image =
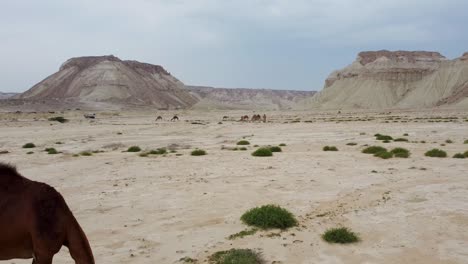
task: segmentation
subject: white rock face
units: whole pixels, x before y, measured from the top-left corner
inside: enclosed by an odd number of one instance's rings
[[[108,102],[120,104],[149,105],[159,108],[186,108],[198,101],[185,89],[185,85],[160,66],[132,61],[123,61],[113,56],[99,56],[97,57],[82,57],[70,59],[63,64],[58,72],[48,77],[16,98],[22,99],[37,100],[69,100],[83,103],[96,102]]]
[[[417,51],[413,52],[405,51],[377,51],[375,52],[361,52],[355,62],[341,70],[333,72],[326,80],[324,89],[313,97],[300,103],[301,108],[342,109],[370,109],[407,108],[428,108],[441,106],[467,109],[468,103],[468,54],[465,53],[463,57],[453,60],[448,60],[437,52],[431,52]]]

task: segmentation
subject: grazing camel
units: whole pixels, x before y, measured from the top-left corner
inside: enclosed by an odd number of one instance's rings
[[[179,119],[177,115],[174,115],[172,119],[170,120],[173,121],[179,121]]]
[[[52,187],[44,183],[32,181],[20,175],[14,167],[0,163],[0,260],[21,259],[28,259],[33,258],[33,264],[51,264],[54,255],[59,252],[63,245],[69,248],[70,254],[77,264],[95,264],[93,254],[86,236],[61,195]]]
[[[156,119],[156,121],[162,121],[163,120],[162,116],[158,116]]]

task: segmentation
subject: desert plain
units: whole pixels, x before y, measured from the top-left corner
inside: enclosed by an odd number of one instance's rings
[[[240,115],[254,113],[243,111],[144,111],[98,112],[95,120],[83,119],[83,112],[73,111],[62,113],[0,113],[0,151],[9,152],[0,155],[0,161],[16,165],[20,173],[33,180],[46,182],[61,192],[87,235],[98,263],[183,263],[183,258],[206,264],[210,255],[218,251],[234,248],[249,248],[259,252],[266,263],[413,263],[468,263],[468,159],[452,159],[453,154],[468,151],[468,114],[462,111],[348,112],[266,111],[267,123],[238,122]],[[244,238],[227,239],[231,235],[249,228],[239,218],[248,209],[266,204],[276,204],[290,210],[298,220],[298,226],[285,230],[263,230]],[[349,245],[328,244],[320,237],[328,228],[349,227],[360,236],[361,242]],[[412,153],[409,158],[384,159],[361,153],[365,146],[405,147]],[[271,157],[255,157],[250,154],[259,146],[276,145],[287,144]],[[168,147],[168,154],[142,157],[137,153],[125,152],[129,146],[139,146],[143,151]],[[375,139],[376,132],[398,138],[407,138],[408,142],[384,143]],[[447,158],[425,157],[424,152],[438,147],[449,153]],[[73,263],[65,247],[54,258],[55,263]],[[244,139],[251,143],[245,151],[234,151],[237,142]],[[64,124],[46,120],[55,115],[63,116],[70,121]],[[206,150],[206,156],[191,156],[190,152],[197,148]],[[56,148],[60,153],[52,155],[44,152],[44,148]],[[31,263],[31,260],[9,260],[0,263]],[[338,151],[322,151],[326,145],[338,147]],[[23,144],[33,142],[37,148],[23,149]],[[176,112],[180,118],[178,122],[168,121]],[[89,156],[76,155],[83,151],[96,152]],[[163,115],[164,121],[155,122],[156,115]]]

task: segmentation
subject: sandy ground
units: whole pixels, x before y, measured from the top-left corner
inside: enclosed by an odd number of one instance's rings
[[[64,113],[71,121],[65,124],[47,121],[48,114],[0,114],[0,149],[11,153],[0,155],[0,161],[16,164],[20,172],[28,178],[49,183],[62,193],[88,236],[98,263],[179,263],[179,258],[190,257],[203,264],[213,252],[233,248],[250,248],[258,250],[268,263],[468,263],[468,159],[452,159],[454,153],[468,151],[468,145],[462,142],[468,138],[468,113],[446,113],[442,116],[458,116],[455,122],[438,119],[414,119],[441,116],[437,113],[400,113],[392,116],[369,113],[342,115],[295,112],[287,113],[269,112],[270,123],[244,123],[229,121],[218,123],[223,115],[239,117],[242,112],[182,112],[180,122],[154,122],[155,114],[145,112],[99,113],[95,121],[85,120],[80,113]],[[286,231],[271,230],[234,240],[227,240],[228,236],[248,228],[239,219],[244,212],[253,207],[271,203],[280,205],[292,211],[301,224]],[[352,245],[329,245],[319,237],[327,228],[345,226],[360,234],[362,241]],[[251,156],[254,146],[249,146],[247,151],[222,150],[222,146],[230,147],[244,137],[253,144],[264,145],[286,143],[282,153],[275,153],[274,157],[260,158]],[[366,144],[408,148],[412,154],[410,158],[383,160],[360,152]],[[145,149],[166,147],[173,143],[178,152],[162,156],[140,157],[135,153],[122,152],[130,146],[137,145]],[[423,143],[394,142],[384,145],[373,138],[374,133],[388,134],[399,138],[406,132],[410,141],[427,141]],[[435,147],[448,151],[449,158],[428,158],[423,153]],[[73,263],[65,247],[54,259],[56,263]],[[87,157],[72,155],[85,150],[102,150],[106,152]],[[209,155],[197,157],[189,156],[190,151],[196,147],[205,149]],[[33,141],[37,146],[29,156],[21,145]],[[63,153],[51,156],[41,150],[47,147],[54,147]],[[338,146],[339,152],[322,152],[324,145]],[[31,263],[30,260],[13,260],[0,263]],[[449,138],[455,143],[439,146]],[[173,113],[161,113],[167,120]],[[346,146],[350,142],[356,142],[357,146]],[[371,121],[356,121],[363,118]]]

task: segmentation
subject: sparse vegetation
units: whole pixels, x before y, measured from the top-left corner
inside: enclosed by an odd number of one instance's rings
[[[197,150],[193,150],[191,153],[192,156],[202,156],[207,154],[205,150],[199,149],[195,149]]]
[[[338,149],[334,146],[325,146],[324,148],[323,146],[323,151],[338,151]]]
[[[345,145],[351,146],[354,146],[358,144],[354,142],[350,142]]]
[[[52,117],[47,120],[52,121],[54,121],[62,123],[65,123],[69,121],[69,120],[61,116],[56,116],[58,117]]]
[[[128,148],[127,151],[128,152],[140,152],[141,150],[142,149],[138,146],[132,146]]]
[[[447,157],[447,153],[445,151],[438,149],[433,149],[431,150],[426,152],[425,155],[425,156],[432,157],[436,157],[443,158]]]
[[[269,148],[271,151],[272,152],[282,152],[282,151],[281,147],[277,146],[272,146]]]
[[[387,150],[388,149],[378,146],[372,146],[368,147],[363,150],[362,149],[362,153],[369,154],[375,154],[379,152],[386,152]]]
[[[258,207],[251,209],[242,215],[241,219],[244,223],[248,225],[253,226],[264,229],[274,228],[285,229],[297,225],[297,221],[293,215],[287,210],[276,205],[263,205],[265,206]]]
[[[269,148],[264,147],[260,148],[256,150],[252,153],[252,156],[261,157],[266,157],[273,156],[273,153],[270,148]]]
[[[37,146],[33,143],[27,143],[23,145],[22,148],[34,148]]]
[[[58,154],[59,152],[54,148],[46,148],[45,151],[49,154]]]
[[[238,141],[237,144],[238,145],[250,145],[250,142],[246,140],[240,140],[242,141]]]
[[[404,148],[395,148],[390,151],[390,152],[394,154],[395,157],[402,158],[407,158],[411,155],[410,154],[409,150],[408,150]]]
[[[29,155],[35,153],[31,151],[28,151],[30,152],[25,153]]]
[[[396,142],[408,142],[408,139],[404,138],[397,138],[393,140]]]
[[[84,156],[91,156],[94,154],[88,151],[83,151],[79,153],[79,155]]]
[[[448,144],[454,143],[453,142],[453,141],[449,139],[448,139],[444,142]]]
[[[209,259],[210,263],[217,264],[260,264],[264,263],[259,253],[256,252],[250,249],[232,249],[227,251],[220,251],[213,254]]]
[[[345,227],[340,227],[342,228],[333,228],[326,231],[322,236],[322,237],[326,242],[330,243],[334,243],[345,244],[358,242],[360,240],[357,234],[356,234],[349,229]]]
[[[389,159],[393,157],[393,153],[385,151],[381,151],[383,152],[378,152],[373,155],[376,157],[378,157],[384,159]]]
[[[148,153],[148,154],[155,155],[162,155],[167,154],[167,149],[165,148],[157,148],[156,150],[152,150],[149,152]]]
[[[375,136],[377,140],[383,140],[381,141],[389,140],[393,140],[393,138],[391,136],[379,134],[375,134],[374,136]]]
[[[453,158],[464,159],[465,157],[466,156],[462,153],[458,153],[454,155]]]
[[[248,150],[247,149],[246,147],[240,147],[239,150],[244,151]]]
[[[252,229],[247,229],[239,232],[235,234],[230,235],[228,238],[229,240],[233,240],[237,238],[243,238],[243,237],[255,234],[258,230],[257,228],[250,228]]]
[[[281,147],[288,146],[284,143],[282,143],[278,145]]]
[[[408,133],[404,133],[403,136],[409,136],[409,134]]]

